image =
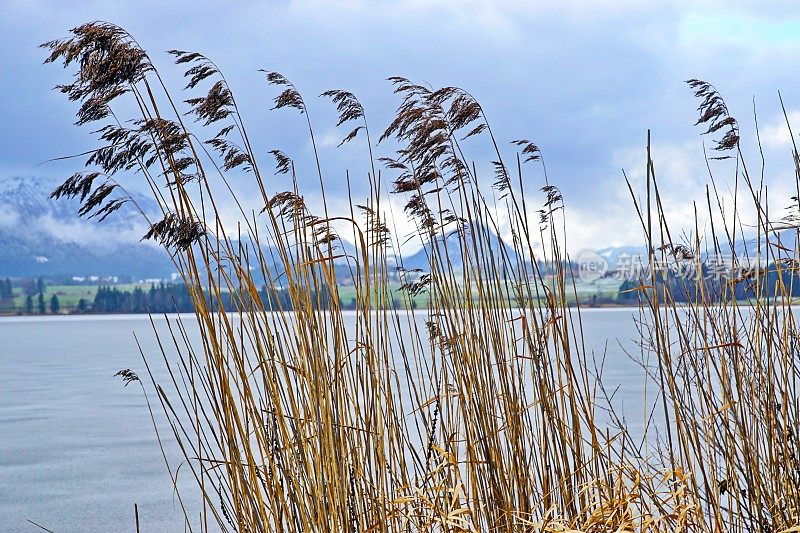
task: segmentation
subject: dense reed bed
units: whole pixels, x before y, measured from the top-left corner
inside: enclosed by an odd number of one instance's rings
[[[648,149],[646,191],[631,190],[652,263],[693,262],[699,274],[684,280],[694,295],[690,304],[678,305],[663,274],[652,268],[639,277],[641,379],[647,380],[652,401],[641,410],[659,412],[644,436],[632,436],[615,411],[594,357],[584,348],[580,309],[565,304],[575,289],[567,255],[561,193],[546,177],[538,146],[524,139],[507,146],[495,138],[481,106],[466,91],[451,86],[435,90],[399,77],[390,79],[399,102],[395,120],[376,138],[355,95],[339,89],[321,95],[337,108],[344,143],[362,143],[365,168],[366,197],[355,199],[341,178],[322,171],[306,100],[284,75],[262,72],[274,92],[274,108],[292,111],[307,126],[316,164],[300,169],[286,153],[272,149],[277,172],[263,163],[269,147],[253,146],[232,90],[211,59],[194,52],[170,51],[186,75],[188,96],[183,103],[163,82],[149,55],[121,27],[95,21],[72,30],[70,37],[45,44],[50,61],[79,69],[71,82],[58,89],[79,104],[78,124],[100,121],[101,148],[88,154],[89,170],[72,175],[53,195],[81,198],[83,215],[104,219],[127,200],[117,176],[134,173],[149,185],[163,212],[144,238],[155,239],[170,252],[194,302],[202,342],[192,344],[180,320],[171,321],[160,354],[143,354],[147,365],[165,364],[173,379],[159,384],[143,372],[121,371],[126,381],[140,384],[156,416],[167,416],[182,457],[165,456],[172,480],[193,479],[204,504],[200,516],[186,510],[187,531],[670,531],[800,531],[796,328],[782,272],[796,269],[796,230],[791,219],[779,224],[767,214],[764,187],[749,174],[739,144],[738,127],[715,88],[698,80],[690,83],[701,100],[700,122],[721,139],[716,149],[735,160],[735,204],[730,212],[712,180],[706,206],[713,230],[684,243],[674,240],[660,200],[657,174]],[[407,238],[391,229],[389,195],[399,195],[429,255],[429,270],[405,273],[400,303],[389,282],[392,269],[403,267],[399,244]],[[737,255],[736,239],[753,236],[742,220],[741,202],[749,202],[757,214],[756,237],[762,257],[773,257],[769,267],[739,268],[735,261],[719,283],[709,284],[702,265],[709,252]],[[224,225],[219,202],[230,201],[232,180],[250,180],[261,199],[258,211],[241,207],[239,226]],[[339,303],[336,265],[346,262],[355,281],[357,310],[346,314]],[[478,166],[465,156],[465,142],[486,142],[496,157]],[[333,213],[328,200],[348,194],[349,213]],[[426,290],[430,308],[414,311],[410,299]],[[744,301],[728,288],[745,280],[750,290]],[[357,244],[354,254],[345,252],[335,229]],[[320,212],[312,213],[305,195],[320,195]],[[492,240],[495,232],[510,236],[505,247]],[[478,176],[477,168],[493,167],[494,176]],[[451,266],[457,252],[465,268]],[[297,183],[319,182],[306,192]],[[392,157],[373,156],[378,146]]]

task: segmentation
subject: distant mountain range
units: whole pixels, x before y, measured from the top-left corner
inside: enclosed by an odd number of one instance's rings
[[[166,252],[150,243],[138,242],[147,230],[147,223],[132,204],[126,204],[118,211],[100,223],[78,218],[78,201],[51,200],[48,195],[59,184],[58,180],[30,177],[0,178],[0,276],[20,277],[35,276],[128,276],[132,279],[168,278],[174,269]],[[148,213],[157,213],[157,206],[153,201],[138,194],[135,201]]]
[[[58,276],[99,277],[122,276],[135,280],[153,278],[167,279],[175,270],[165,251],[150,242],[140,242],[141,237],[147,230],[147,224],[139,211],[129,202],[102,222],[77,217],[79,202],[72,200],[51,200],[48,195],[60,184],[59,180],[36,177],[0,178],[0,277]],[[403,266],[408,269],[428,269],[430,249],[429,245],[403,257]],[[146,196],[133,194],[136,202],[153,219],[158,218],[158,206]],[[447,239],[446,246],[454,267],[459,268],[462,261],[455,238]],[[355,245],[342,239],[338,245],[345,254],[355,254]],[[500,246],[505,246],[495,234],[490,232],[491,247],[498,253]],[[511,248],[506,246],[507,252],[513,255]]]
[[[133,280],[150,279],[168,279],[175,270],[166,252],[151,242],[140,242],[148,228],[145,219],[132,203],[126,204],[102,222],[78,218],[78,201],[49,199],[49,193],[59,185],[59,180],[36,177],[0,178],[0,277],[32,277],[41,275],[52,277],[119,277]],[[402,263],[405,269],[428,269],[431,248],[429,243],[415,252],[404,254]],[[637,255],[645,253],[642,247],[612,247],[596,251],[607,260],[611,270],[615,269],[618,258],[623,254]],[[501,248],[512,260],[515,256],[512,248],[493,232],[489,231],[489,242],[495,257],[499,258]],[[446,240],[444,245],[455,269],[463,267],[457,239],[452,237]],[[158,218],[158,207],[154,201],[142,195],[133,194],[136,202],[153,220]],[[342,253],[355,256],[355,246],[343,238],[338,245]]]
[[[494,232],[484,227],[475,230],[485,234],[488,233],[489,247],[496,263],[500,263],[502,255],[505,255],[512,261],[516,259],[516,254],[512,247],[507,244]],[[456,236],[451,234],[442,244],[441,240],[438,245],[441,253],[441,257],[445,257],[449,258],[451,265],[457,270],[463,268],[463,260],[459,242]],[[428,270],[430,262],[430,256],[433,250],[431,243],[427,243],[413,254],[404,255],[402,261],[403,267],[407,269],[419,269]],[[479,253],[489,254],[489,249],[479,250]],[[500,251],[504,249],[505,254]]]

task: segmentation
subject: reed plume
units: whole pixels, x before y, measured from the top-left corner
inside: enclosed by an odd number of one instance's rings
[[[182,455],[165,459],[177,487],[175,461],[183,462],[203,504],[200,518],[184,510],[188,531],[529,531],[534,532],[669,531],[796,531],[800,510],[796,334],[785,262],[753,274],[754,290],[745,306],[728,284],[712,287],[702,274],[683,283],[693,287],[694,300],[684,307],[675,301],[676,288],[654,272],[639,281],[641,354],[654,356],[655,366],[643,365],[643,379],[654,385],[664,423],[635,438],[617,413],[583,341],[580,308],[569,307],[577,296],[565,243],[563,193],[546,178],[540,148],[530,140],[498,143],[480,104],[460,87],[432,89],[401,77],[389,78],[399,102],[396,115],[373,145],[364,107],[346,90],[325,91],[338,113],[337,125],[349,128],[342,141],[367,143],[367,197],[350,201],[350,213],[330,213],[325,200],[336,180],[323,173],[307,105],[299,90],[282,74],[263,70],[267,83],[279,89],[272,108],[297,110],[310,130],[324,213],[313,213],[300,187],[295,162],[280,150],[253,147],[234,94],[216,65],[201,53],[172,50],[175,63],[184,70],[190,97],[177,101],[147,54],[125,30],[102,21],[75,27],[68,38],[47,43],[48,61],[79,68],[72,83],[58,88],[79,105],[78,123],[103,122],[97,133],[103,146],[88,156],[89,171],[72,175],[53,194],[81,199],[81,213],[105,217],[119,207],[111,195],[120,173],[136,173],[153,192],[163,214],[144,235],[168,249],[195,305],[199,342],[191,342],[181,319],[170,320],[161,354],[144,354],[150,380],[138,382],[158,400]],[[701,243],[673,243],[648,147],[646,204],[636,203],[650,256],[701,262]],[[708,133],[727,130],[716,147],[743,162],[737,123],[712,85],[691,79]],[[429,259],[427,269],[406,269],[386,212],[390,194],[400,195]],[[241,210],[242,229],[231,235],[217,206],[233,177],[253,180],[261,205],[258,214]],[[482,188],[477,170],[464,153],[467,138],[492,146],[493,189]],[[340,303],[340,261],[345,261],[354,284],[356,311],[347,314]],[[351,228],[356,252],[337,252],[333,223]],[[262,172],[259,154],[272,154],[278,178],[292,177],[292,189]],[[774,229],[766,217],[759,220],[759,242],[774,252]],[[524,185],[544,177],[538,217]],[[731,249],[742,224],[737,215],[721,223]],[[148,369],[160,356],[172,379],[158,384]],[[187,119],[218,132],[205,141],[188,129]],[[119,98],[132,100],[137,117],[116,116]],[[395,264],[404,276],[399,287],[391,281]],[[140,376],[127,369],[119,374],[128,383]],[[377,149],[394,149],[390,155],[374,157]],[[499,245],[492,235],[511,234]],[[413,310],[424,294],[426,309]],[[501,213],[509,230],[501,233]]]

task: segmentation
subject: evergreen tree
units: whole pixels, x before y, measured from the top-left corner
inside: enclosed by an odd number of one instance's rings
[[[626,279],[620,286],[618,290],[618,301],[626,303],[634,303],[639,301],[640,292],[635,289],[640,285],[632,280]]]
[[[31,295],[30,294],[26,296],[25,305],[25,310],[26,314],[33,314],[33,300]]]
[[[58,314],[60,310],[60,303],[58,298],[56,294],[53,294],[50,300],[50,312],[53,314]]]
[[[12,293],[6,283],[9,279],[7,277],[5,281],[0,281],[0,312],[11,308],[11,301]]]
[[[77,311],[81,312],[104,313],[169,313],[180,312],[185,313],[194,311],[194,303],[185,284],[160,283],[151,285],[148,291],[137,286],[133,291],[123,290],[109,286],[101,286],[97,289],[93,302],[84,301],[83,307],[79,306]],[[267,291],[262,289],[260,296],[266,307],[273,309],[279,307],[288,310],[292,309],[292,304],[288,291],[278,290]],[[222,303],[225,309],[234,309],[241,304],[232,294],[223,292],[221,296]],[[325,303],[331,297],[330,292],[326,290],[317,297]],[[207,298],[207,305],[211,306],[216,303]]]
[[[0,281],[0,310],[14,310],[13,295],[13,291],[10,280],[7,277],[4,281]]]
[[[12,298],[13,294],[13,291],[10,280],[11,279],[7,278],[4,281],[0,282],[0,300],[6,300]]]
[[[44,296],[43,292],[39,292],[38,299],[38,313],[41,314],[45,314],[46,310],[46,308]]]
[[[80,313],[86,313],[88,310],[88,305],[86,300],[82,298],[78,301],[77,310]]]

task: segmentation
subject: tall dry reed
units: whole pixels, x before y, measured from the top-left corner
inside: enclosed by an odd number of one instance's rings
[[[527,139],[513,142],[514,157],[494,136],[480,103],[456,86],[434,90],[400,77],[390,78],[400,102],[393,122],[376,138],[356,96],[340,89],[323,93],[340,114],[337,126],[347,126],[342,141],[364,146],[366,197],[354,199],[347,182],[349,213],[333,213],[327,200],[343,194],[342,178],[323,171],[305,98],[282,73],[263,71],[264,81],[275,89],[274,108],[294,111],[307,127],[314,155],[315,188],[300,190],[296,162],[279,150],[271,150],[278,177],[261,162],[268,148],[252,145],[241,111],[225,78],[210,59],[196,52],[170,51],[185,73],[190,97],[181,102],[169,91],[149,56],[123,28],[97,21],[73,29],[68,38],[47,43],[48,61],[79,69],[70,83],[57,89],[79,104],[78,124],[99,122],[102,147],[88,154],[88,171],[72,175],[53,195],[81,198],[81,214],[102,219],[128,201],[117,176],[136,173],[151,189],[162,211],[145,235],[167,248],[195,303],[200,342],[192,342],[181,320],[170,321],[169,334],[159,339],[170,378],[166,384],[128,370],[121,374],[161,406],[183,455],[181,477],[192,476],[203,501],[200,518],[185,510],[187,530],[262,531],[798,531],[798,481],[796,327],[790,310],[791,292],[769,269],[734,270],[712,295],[700,264],[709,251],[737,253],[735,243],[745,232],[740,206],[727,213],[715,187],[710,188],[706,207],[718,233],[686,243],[672,241],[648,144],[646,191],[631,190],[651,260],[696,262],[700,274],[682,283],[694,286],[692,302],[679,305],[671,285],[655,269],[639,280],[642,373],[653,385],[663,423],[634,439],[612,408],[601,423],[598,409],[611,409],[610,395],[593,370],[597,365],[584,346],[580,308],[567,305],[577,292],[567,255],[562,195],[546,178],[539,148]],[[747,172],[736,122],[713,86],[692,80],[710,135],[725,134],[717,147],[736,161],[736,195],[755,205],[760,253],[774,256],[773,268],[794,270],[798,262],[766,211],[766,189]],[[400,195],[429,256],[428,270],[404,271],[399,245],[406,238],[389,228],[390,194]],[[233,180],[251,180],[261,200],[258,211],[240,207],[240,225],[224,225],[219,207],[231,193]],[[466,144],[482,140],[491,148],[493,176],[481,176],[465,154]],[[337,278],[344,262],[355,285],[356,312],[342,311]],[[745,303],[731,290],[740,275],[753,283]],[[336,227],[357,244],[352,254],[340,245]],[[321,213],[311,212],[305,194],[320,194]],[[425,292],[430,299],[425,311],[413,311],[415,297]],[[397,293],[391,279],[395,267],[403,272],[402,292]],[[502,227],[510,237],[503,246],[494,237]],[[394,153],[390,158],[374,156],[377,145]],[[165,454],[174,482],[180,468]],[[542,182],[542,191],[524,191],[525,184]],[[792,221],[779,227],[797,237]],[[144,353],[149,370],[158,357]],[[133,110],[133,116],[118,116],[117,109]]]

